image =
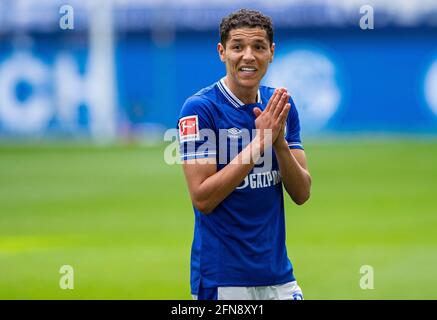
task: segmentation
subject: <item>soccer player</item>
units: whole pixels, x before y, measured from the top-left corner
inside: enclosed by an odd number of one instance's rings
[[[259,85],[274,57],[273,29],[271,19],[256,11],[241,9],[224,18],[220,25],[220,41],[218,51],[221,60],[226,66],[226,76],[187,99],[182,108],[178,122],[181,160],[193,206],[195,217],[194,237],[191,254],[191,292],[194,299],[207,300],[303,299],[302,292],[295,279],[292,266],[286,251],[283,185],[292,200],[299,205],[307,201],[310,195],[311,178],[307,167],[305,154],[301,142],[298,114],[292,99],[285,88],[275,89]]]

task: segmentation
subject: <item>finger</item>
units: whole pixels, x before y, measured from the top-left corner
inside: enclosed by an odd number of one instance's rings
[[[255,113],[255,118],[257,118],[262,114],[262,110],[260,108],[256,107],[253,109],[254,115]]]
[[[283,93],[281,96],[273,113],[273,117],[275,118],[279,117],[279,113],[280,114],[287,103],[289,99],[289,95],[287,93]]]
[[[274,113],[281,98],[283,91],[281,87],[279,90],[278,88],[278,92],[277,94],[272,101],[269,111],[270,112],[273,114]]]
[[[286,88],[284,87],[282,87],[278,89],[282,92],[280,93],[287,93],[288,95],[288,92]]]
[[[278,119],[280,122],[282,127],[285,123],[288,116],[289,112],[291,108],[291,104],[289,103],[287,103],[284,107],[280,114],[279,115]]]
[[[265,110],[267,112],[269,112],[272,104],[272,102],[275,98],[277,95],[279,91],[280,90],[276,89],[275,90],[273,94],[269,100],[267,106]]]

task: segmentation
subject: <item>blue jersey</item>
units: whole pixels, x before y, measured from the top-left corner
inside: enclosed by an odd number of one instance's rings
[[[294,281],[292,264],[288,258],[285,243],[285,223],[283,194],[279,168],[274,152],[269,166],[255,166],[241,184],[210,213],[206,215],[193,206],[195,217],[195,224],[191,255],[191,294],[198,294],[199,287],[208,288],[224,286],[268,286]],[[180,144],[180,154],[182,160],[211,157],[216,157],[217,171],[222,169],[233,159],[231,148],[240,152],[253,136],[244,140],[243,133],[255,129],[255,116],[253,112],[254,106],[264,110],[275,89],[260,85],[256,104],[244,104],[228,89],[222,79],[187,99],[181,110],[178,124]],[[285,136],[290,148],[303,149],[301,142],[299,121],[296,107],[290,97],[291,108],[287,119]]]

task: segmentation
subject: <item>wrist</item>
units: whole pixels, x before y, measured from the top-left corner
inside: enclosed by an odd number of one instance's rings
[[[278,137],[274,143],[273,146],[276,152],[277,151],[286,150],[288,151],[288,144],[284,137]]]
[[[265,145],[264,138],[259,135],[256,135],[254,139],[253,139],[251,144],[252,146],[252,152],[255,153],[262,153],[265,147]]]

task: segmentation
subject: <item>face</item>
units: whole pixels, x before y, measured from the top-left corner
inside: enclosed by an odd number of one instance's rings
[[[248,89],[253,88],[258,88],[260,82],[267,70],[269,63],[272,61],[274,53],[274,44],[270,44],[265,30],[258,28],[241,28],[231,30],[225,48],[220,42],[218,45],[218,50],[222,61],[226,63],[227,77],[230,86],[235,87],[243,87]]]

